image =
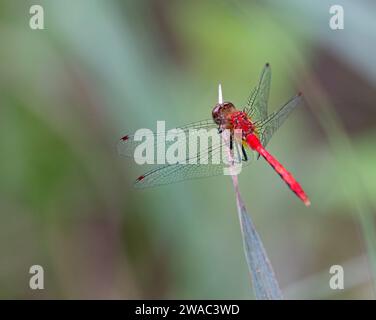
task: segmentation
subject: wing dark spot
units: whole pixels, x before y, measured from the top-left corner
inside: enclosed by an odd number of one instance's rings
[[[146,176],[142,175],[138,177],[136,181],[138,182],[143,180],[145,177]]]
[[[265,65],[267,67],[271,66],[270,65],[268,61]]]
[[[127,135],[121,138],[122,141],[127,141],[129,138],[129,136]]]

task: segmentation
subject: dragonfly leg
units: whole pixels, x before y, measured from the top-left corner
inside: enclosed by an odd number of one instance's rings
[[[233,148],[233,134],[230,134],[230,149],[232,152]]]
[[[243,145],[242,146],[243,160],[244,161],[248,161],[248,157],[245,149]]]

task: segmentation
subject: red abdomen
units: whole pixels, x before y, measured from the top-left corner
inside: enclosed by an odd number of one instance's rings
[[[254,150],[258,152],[271,166],[280,176],[282,179],[297,196],[303,201],[306,206],[310,206],[310,201],[308,197],[300,185],[295,179],[290,172],[289,172],[264,148],[258,138],[253,134],[248,134],[246,137],[246,141],[249,147]]]

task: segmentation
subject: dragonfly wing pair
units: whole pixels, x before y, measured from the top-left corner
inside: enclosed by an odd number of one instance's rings
[[[270,89],[271,81],[271,68],[268,62],[264,67],[259,80],[258,86],[254,88],[247,102],[247,106],[242,110],[247,113],[251,120],[255,125],[261,142],[264,147],[268,144],[272,136],[284,122],[292,111],[294,110],[301,100],[301,95],[300,93],[291,99],[278,110],[268,115],[267,109]]]
[[[154,165],[152,169],[139,177],[135,182],[135,187],[140,188],[144,188],[173,183],[192,179],[209,177],[223,174],[223,169],[229,166],[227,162],[223,161],[222,153],[224,149],[224,144],[223,139],[213,139],[209,141],[207,146],[202,147],[198,144],[193,152],[194,156],[188,156],[182,161],[175,163]],[[165,139],[166,132],[160,132],[150,133],[150,136],[143,138],[147,138],[154,143],[151,143],[155,153],[161,143],[165,144],[164,149],[167,150],[173,143],[176,149],[180,148],[175,144],[184,144],[183,148],[188,150],[189,142],[196,138],[195,131],[199,129],[208,130],[218,130],[218,126],[210,119],[189,124],[175,129],[177,133],[173,142]],[[143,142],[134,135],[126,135],[118,142],[118,151],[121,155],[134,158],[136,161],[141,160],[135,152],[136,148]],[[242,159],[242,153],[241,144],[234,141],[233,149],[236,159]],[[247,155],[248,160],[241,165],[248,165],[251,161],[251,152],[249,151]],[[215,158],[220,161],[211,161]],[[154,154],[154,160],[158,156]]]

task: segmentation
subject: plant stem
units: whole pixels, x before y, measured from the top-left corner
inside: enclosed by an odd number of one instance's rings
[[[256,298],[260,300],[271,299],[284,299],[269,259],[267,255],[261,240],[249,215],[240,193],[237,174],[231,175],[236,197],[237,208],[243,242],[243,246],[249,271],[251,276],[254,291]],[[230,168],[234,166],[234,160],[230,148],[227,148]],[[218,102],[223,104],[222,90],[221,85],[219,85],[218,92]],[[229,146],[226,142],[226,135],[222,135],[226,146]]]

